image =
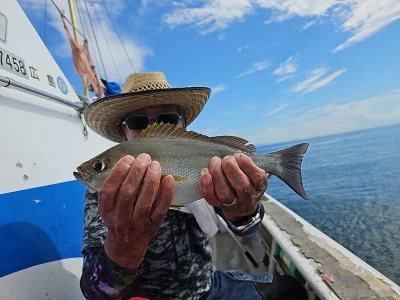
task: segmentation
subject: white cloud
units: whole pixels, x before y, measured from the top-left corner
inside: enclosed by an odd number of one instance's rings
[[[220,84],[211,88],[212,94],[215,95],[215,94],[223,91],[226,90],[226,85],[224,84]]]
[[[249,49],[250,46],[248,45],[241,47],[238,48],[238,52],[241,52],[246,50]]]
[[[284,75],[293,73],[297,71],[298,65],[294,63],[293,62],[293,56],[290,56],[285,62],[280,64],[280,65],[277,69],[276,68],[272,74],[275,75]]]
[[[317,24],[316,20],[312,20],[306,23],[301,27],[300,31],[304,31],[313,26]]]
[[[279,67],[273,71],[272,75],[279,76],[277,83],[279,83],[288,79],[297,71],[298,66],[299,65],[294,62],[295,58],[294,56],[290,56],[285,62],[281,63]]]
[[[339,14],[345,20],[341,26],[341,27],[344,32],[351,32],[352,36],[343,43],[336,47],[333,52],[339,51],[354,44],[364,40],[370,36],[378,32],[391,23],[400,18],[400,1],[396,0],[383,0],[379,1],[373,0],[357,0],[350,3],[349,11],[345,12],[339,12]]]
[[[222,41],[225,40],[226,36],[225,34],[219,33],[217,37],[219,41],[220,40]]]
[[[278,107],[266,113],[265,112],[265,116],[269,116],[275,114],[284,109],[288,107],[290,105],[288,104],[283,104]]]
[[[129,33],[119,32],[129,58],[125,53],[125,51],[110,21],[108,16],[102,7],[101,0],[93,0],[88,6],[92,19],[93,26],[98,29],[96,36],[99,47],[106,70],[107,76],[110,81],[123,82],[126,76],[133,72],[130,61],[137,72],[144,69],[144,60],[148,55],[152,55],[152,51],[147,46],[143,45],[129,37]],[[60,39],[59,43],[51,47],[51,52],[56,56],[63,58],[72,56],[71,49],[59,14],[55,7],[49,2],[47,9],[48,24],[58,30],[60,34]],[[89,42],[89,50],[99,75],[104,78],[104,73],[95,41],[91,33],[86,32],[86,37]],[[44,7],[42,1],[32,0],[19,0],[19,2],[25,10],[37,17],[42,17]],[[125,7],[125,1],[121,0],[114,0],[113,5],[108,8],[114,23],[120,17]],[[84,27],[80,24],[80,20],[78,12],[78,4],[76,2],[75,7],[77,14],[77,19],[79,30],[83,33],[83,28],[90,28],[89,20],[84,20]],[[69,12],[68,1],[56,1],[57,6],[65,12]],[[79,7],[86,17],[86,7],[81,3]],[[101,27],[96,16],[96,12],[102,22]],[[67,23],[71,33],[72,35],[72,27]],[[69,14],[65,13],[67,19],[70,19]],[[81,43],[83,43],[83,37],[80,35]],[[108,47],[112,44],[112,48]]]
[[[192,24],[199,29],[201,34],[206,34],[221,29],[227,28],[232,21],[242,20],[245,15],[250,13],[254,10],[250,0],[232,0],[228,1],[220,0],[205,0],[203,7],[184,8],[180,8],[168,13],[164,17],[164,22],[168,25],[172,27],[179,25]]]
[[[152,55],[152,51],[146,46],[141,45],[124,34],[121,34],[121,38],[125,46],[122,45],[114,31],[109,27],[105,28],[105,36],[101,35],[97,37],[100,49],[102,49],[102,55],[104,63],[107,69],[107,74],[109,78],[115,80],[120,77],[122,77],[122,81],[130,74],[134,72],[132,68],[131,63],[136,71],[142,71],[144,68],[144,61],[147,55]],[[125,54],[124,46],[129,57]],[[111,49],[106,45],[112,45]]]
[[[238,78],[252,74],[252,73],[264,70],[269,66],[269,63],[267,61],[263,61],[261,62],[257,62],[253,63],[251,68],[239,74],[237,77]]]
[[[185,7],[185,3],[181,2],[173,1],[172,4],[173,6],[180,7]]]
[[[321,77],[328,72],[328,69],[324,68],[321,68],[313,70],[309,78],[297,84],[293,89],[293,91],[298,92],[303,91],[307,89],[315,82]]]
[[[257,110],[257,106],[253,104],[249,103],[246,103],[245,107],[248,111],[253,112],[255,112]]]
[[[255,0],[254,2],[262,8],[272,10],[273,16],[267,23],[274,22],[281,22],[289,19],[295,17],[302,17],[325,16],[328,14],[328,10],[337,3],[342,2],[341,0],[299,0],[295,1],[291,0]]]
[[[219,129],[219,127],[217,126],[214,127],[206,128],[201,131],[201,133],[209,136],[215,135],[215,134]]]
[[[287,80],[291,78],[292,77],[294,76],[292,75],[283,75],[285,76],[280,76],[277,80],[276,82],[279,83]]]
[[[246,136],[249,140],[256,144],[275,143],[308,138],[371,128],[400,123],[400,90],[395,90],[369,98],[344,104],[330,104],[307,111],[302,115],[289,119],[286,123],[273,126],[264,131],[252,132],[253,136]]]
[[[261,8],[268,11],[271,16],[266,22],[268,24],[274,22],[282,22],[295,17],[300,17],[307,18],[314,17],[320,19],[327,18],[343,32],[350,32],[351,36],[346,41],[335,48],[332,52],[336,52],[363,40],[378,32],[391,23],[400,18],[400,1],[396,0],[298,0],[233,0],[229,1],[225,0],[203,0],[190,4],[198,7],[176,7],[164,16],[164,23],[172,27],[183,25],[191,25],[198,29],[201,34],[207,34],[219,30],[227,28],[232,22],[242,21],[256,10]],[[317,22],[313,20],[304,24],[301,30],[314,26]]]
[[[361,100],[343,104],[330,104],[310,110],[300,116],[293,118],[287,121],[295,126],[305,122],[312,122],[330,119],[341,119],[346,118],[351,119],[351,122],[356,126],[360,118],[372,121],[387,121],[400,120],[400,106],[395,104],[400,102],[400,91],[393,91],[377,96]],[[350,130],[358,129],[356,127],[350,128]],[[349,123],[350,121],[345,122]]]
[[[330,74],[330,75],[323,77],[328,71],[328,69],[324,68],[320,68],[312,71],[310,77],[294,86],[291,91],[308,93],[313,91],[326,85],[333,80],[342,74],[346,71],[346,69],[342,69]]]

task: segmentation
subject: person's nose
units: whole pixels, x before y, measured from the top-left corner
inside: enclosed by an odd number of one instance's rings
[[[153,117],[149,117],[149,125],[153,125],[157,123],[158,123],[156,117],[152,116]]]

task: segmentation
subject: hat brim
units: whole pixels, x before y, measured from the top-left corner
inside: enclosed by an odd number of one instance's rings
[[[126,93],[105,97],[89,105],[84,112],[86,122],[92,130],[104,137],[115,142],[120,142],[124,141],[120,135],[120,124],[123,118],[132,111],[147,107],[161,105],[175,105],[181,107],[186,112],[186,124],[188,125],[196,118],[203,108],[210,96],[211,90],[206,87],[190,87],[186,88],[175,88]]]

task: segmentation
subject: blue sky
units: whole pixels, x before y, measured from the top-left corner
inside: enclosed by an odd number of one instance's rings
[[[140,1],[116,0],[86,0],[96,32],[96,36],[105,68],[104,72],[93,36],[85,30],[98,73],[109,80],[121,83],[127,75],[133,72],[129,59],[137,71],[164,71],[172,87],[197,86],[209,86],[213,91],[204,111],[188,129],[211,135],[238,135],[258,145],[301,139],[386,125],[400,123],[400,0],[199,0],[183,1],[145,0]],[[57,11],[49,0],[18,0],[69,80],[78,90],[82,90],[80,77],[74,72],[70,48]],[[108,4],[107,8],[129,55],[128,59],[102,4]],[[67,0],[53,0],[59,7],[68,12]],[[76,0],[75,6],[85,10],[84,0]],[[83,21],[86,28],[90,27],[86,12]]]

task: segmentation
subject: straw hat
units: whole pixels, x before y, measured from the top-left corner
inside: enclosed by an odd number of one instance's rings
[[[90,128],[99,134],[106,138],[116,142],[122,142],[119,132],[119,126],[124,117],[132,111],[147,107],[167,104],[179,106],[185,111],[187,125],[191,123],[198,115],[203,108],[209,97],[211,90],[205,87],[172,88],[168,82],[164,74],[160,72],[149,72],[147,73],[134,73],[128,76],[124,82],[121,94],[105,97],[89,105],[85,111],[85,119]]]

